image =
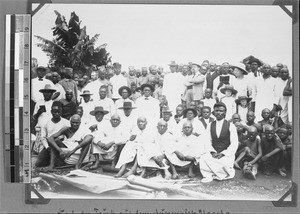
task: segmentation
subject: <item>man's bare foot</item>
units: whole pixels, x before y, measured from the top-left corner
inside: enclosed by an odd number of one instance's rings
[[[190,178],[194,178],[195,176],[195,174],[190,170],[188,173],[188,177]]]
[[[173,173],[171,177],[173,179],[178,179],[179,177],[180,176],[176,173]]]
[[[98,168],[100,166],[100,162],[98,161],[96,161],[92,166],[91,165],[89,169],[93,170]]]
[[[283,169],[282,168],[278,170],[278,172],[282,177],[286,177],[287,176]]]
[[[118,173],[113,177],[118,178],[122,177],[122,174],[120,173]]]
[[[234,162],[234,167],[239,170],[241,170],[241,169],[237,162]]]
[[[165,177],[164,178],[168,180],[171,179],[172,175],[168,170],[165,170],[164,175],[165,173]]]
[[[121,177],[126,178],[129,176],[134,174],[134,172],[130,171],[129,171],[126,173]]]
[[[50,166],[50,164],[48,167],[42,168],[42,170],[40,171],[46,172],[50,172],[54,171],[54,166]]]
[[[147,175],[146,170],[147,169],[143,168],[140,176],[143,178],[145,178]]]

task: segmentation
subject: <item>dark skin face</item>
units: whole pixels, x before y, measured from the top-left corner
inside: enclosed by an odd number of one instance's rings
[[[280,76],[282,80],[287,80],[289,77],[289,73],[288,69],[284,68],[283,67],[280,71]]]
[[[47,101],[51,100],[53,93],[54,92],[43,92],[43,96],[45,101]]]
[[[130,108],[126,109],[124,109],[124,112],[125,116],[128,116],[126,117],[130,116],[130,115],[132,111],[132,109]]]
[[[272,140],[273,139],[275,135],[275,131],[273,127],[266,127],[265,129],[265,133],[266,137],[268,140]]]
[[[223,119],[223,117],[224,119],[226,115],[226,111],[225,107],[221,106],[218,106],[214,108],[214,114],[215,116],[218,121]]]
[[[250,70],[253,72],[257,70],[258,69],[258,65],[257,62],[252,62],[250,65]]]
[[[262,111],[262,115],[260,115],[264,118],[262,119],[268,120],[270,117],[270,113],[271,113],[269,109],[265,109]]]
[[[105,99],[106,95],[107,97],[107,92],[106,88],[100,88],[99,92],[100,98],[101,99]]]
[[[193,111],[189,110],[188,112],[187,110],[186,117],[188,120],[193,120],[194,119],[194,115]]]
[[[70,102],[72,100],[73,96],[73,92],[69,91],[67,91],[66,94],[66,100]]]
[[[120,122],[120,117],[116,115],[113,115],[111,118],[110,122],[111,122],[112,127],[116,127],[119,126],[119,125],[121,121]]]
[[[247,117],[247,121],[250,122],[254,122],[255,118],[254,112],[248,112],[246,116]]]
[[[238,114],[234,114],[232,117],[232,121],[235,125],[236,122],[240,122],[241,120],[239,115]]]
[[[99,74],[99,78],[102,80],[104,80],[106,75],[106,72],[104,71],[100,71]]]
[[[192,124],[188,123],[185,123],[183,126],[182,130],[183,132],[186,136],[190,136],[191,135],[193,131],[193,127]]]
[[[52,78],[52,82],[55,84],[59,82],[59,78],[58,74],[53,74],[51,80]]]
[[[183,111],[182,107],[177,107],[176,110],[176,115],[181,116],[183,115]]]
[[[36,72],[37,76],[39,79],[43,78],[46,74],[46,70],[42,69],[37,69]]]
[[[164,121],[169,121],[172,115],[172,114],[168,112],[165,112],[162,114]]]
[[[158,131],[161,135],[165,133],[167,130],[168,126],[166,122],[162,122],[162,121],[158,123],[157,127]]]
[[[76,114],[78,114],[81,118],[83,114],[83,111],[80,107],[78,110],[77,108]]]
[[[263,73],[263,77],[266,78],[270,77],[271,71],[271,70],[270,66],[264,66],[261,71]]]
[[[202,117],[206,119],[208,119],[210,117],[211,113],[211,111],[207,108],[203,108],[202,111]]]
[[[257,134],[257,129],[253,127],[250,127],[248,131],[248,138],[250,141],[254,141],[255,140],[258,133]]]
[[[282,141],[286,140],[288,137],[288,130],[285,128],[280,128],[277,132],[277,134]]]
[[[127,90],[128,89],[123,89],[121,93],[123,99],[127,99],[129,94]]]
[[[52,106],[51,111],[52,116],[54,121],[59,121],[61,116],[62,111],[60,107],[56,106]]]
[[[146,118],[138,118],[137,123],[137,125],[140,130],[144,130],[146,128],[147,122]]]
[[[96,122],[101,122],[102,121],[104,116],[103,112],[96,112],[95,115],[95,119],[98,121]]]
[[[81,120],[79,115],[75,115],[71,118],[70,122],[71,128],[74,132],[78,130],[79,126],[80,126]]]
[[[145,97],[149,97],[151,94],[151,89],[149,87],[145,87],[143,91]]]
[[[205,90],[205,98],[210,99],[212,95],[212,90],[208,88],[206,89]]]
[[[90,97],[92,96],[89,95],[84,95],[83,98],[86,103],[90,101]]]
[[[275,67],[277,66],[273,67],[272,66],[271,72],[271,76],[275,78],[277,78],[279,73],[279,69],[280,71],[279,67]]]

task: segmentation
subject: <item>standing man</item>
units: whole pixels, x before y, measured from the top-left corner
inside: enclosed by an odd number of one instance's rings
[[[99,95],[100,99],[94,102],[94,106],[101,106],[105,109],[104,110],[108,111],[108,115],[107,113],[104,117],[105,120],[110,120],[112,114],[113,115],[115,113],[116,109],[115,110],[115,105],[112,99],[108,97],[107,96],[108,91],[108,87],[104,85],[102,85],[99,90]]]
[[[113,64],[115,75],[112,77],[111,77],[110,81],[112,85],[112,98],[114,102],[119,99],[121,98],[121,97],[118,92],[119,88],[125,85],[127,85],[127,80],[121,73],[121,64],[120,64],[116,62],[116,63]]]
[[[53,83],[49,80],[44,78],[47,72],[49,69],[45,67],[39,66],[40,67],[36,67],[32,70],[36,73],[37,77],[32,79],[31,82],[31,98],[34,103],[34,105],[37,101],[42,100],[44,99],[43,95],[39,91],[40,89],[44,89],[46,84],[49,84],[53,89],[55,88]],[[32,109],[34,109],[34,106],[32,106]]]
[[[153,94],[154,90],[154,89],[152,85],[148,84],[145,84],[141,86],[141,89],[144,95],[136,100],[136,104],[138,115],[139,116],[143,116],[147,119],[148,123],[148,127],[151,128],[155,127],[155,123],[159,120],[160,116],[160,110],[159,101],[151,96],[151,91]]]
[[[206,153],[201,157],[199,162],[200,166],[200,170],[204,178],[200,181],[205,183],[210,182],[214,179],[223,180],[233,178],[235,175],[235,171],[233,167],[234,166],[235,154],[238,147],[238,138],[237,131],[235,126],[224,119],[226,114],[226,105],[221,102],[214,104],[214,112],[216,120],[209,124],[207,130],[208,131],[207,135],[209,139],[206,142]]]
[[[77,105],[78,90],[77,85],[73,79],[72,80],[73,74],[73,69],[69,67],[66,67],[64,70],[64,79],[62,79],[59,83],[62,85],[66,92],[69,90],[71,90],[73,93],[72,101],[74,101]]]
[[[163,88],[162,94],[165,95],[169,106],[171,111],[175,112],[177,105],[181,104],[181,98],[184,92],[185,87],[184,86],[184,76],[180,73],[178,71],[178,64],[173,61],[169,64],[171,72],[165,75],[164,79]]]

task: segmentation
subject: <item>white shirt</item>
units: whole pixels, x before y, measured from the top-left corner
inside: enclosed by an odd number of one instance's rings
[[[94,110],[95,107],[93,102],[90,101],[86,103],[84,100],[83,101],[79,106],[82,106],[83,111],[82,120],[86,122],[85,123],[88,121],[90,121],[93,116],[89,114],[91,113],[90,112]]]
[[[40,106],[44,105],[46,109],[46,112],[44,112],[39,116],[38,121],[36,126],[41,126],[39,127],[45,126],[45,125],[49,119],[50,118],[52,118],[51,109],[53,102],[53,100],[48,101],[42,100],[40,100],[36,103],[33,114],[34,116],[38,111],[40,107]]]
[[[136,100],[136,104],[138,115],[138,116],[142,116],[146,117],[149,125],[150,122],[155,123],[160,117],[160,112],[159,101],[156,99],[150,96],[147,99],[144,95]]]
[[[52,118],[51,118],[46,122],[45,126],[42,126],[41,129],[41,141],[45,148],[47,149],[49,146],[47,141],[46,138],[57,132],[64,127],[70,127],[70,121],[66,119],[61,117],[61,120],[57,123],[53,123]]]
[[[52,81],[48,80],[49,79],[42,78],[41,81],[36,77],[31,80],[31,99],[35,102],[39,101],[44,99],[43,94],[40,92],[39,91],[40,89],[44,89],[46,84],[50,84],[51,86],[51,88],[56,89]]]
[[[117,75],[114,75],[110,80],[111,83],[113,88],[112,87],[113,95],[112,93],[112,98],[117,99],[121,98],[121,97],[118,92],[119,88],[123,86],[127,86],[127,79],[121,74]]]
[[[104,116],[105,121],[106,120],[110,120],[111,116],[112,115],[116,112],[114,103],[112,99],[107,97],[104,99],[99,99],[99,100],[94,102],[94,105],[95,107],[102,106],[104,110],[108,111],[109,113]]]

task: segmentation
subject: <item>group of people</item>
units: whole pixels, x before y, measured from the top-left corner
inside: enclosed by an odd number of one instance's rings
[[[76,168],[101,170],[104,163],[119,171],[114,177],[126,177],[132,174],[139,174],[145,178],[152,172],[167,179],[178,179],[178,170],[186,171],[189,177],[195,177],[195,170],[199,170],[202,177],[202,182],[210,182],[214,179],[223,180],[233,178],[236,170],[242,170],[245,177],[255,179],[258,170],[270,176],[274,171],[284,177],[291,164],[292,138],[292,81],[287,66],[280,63],[272,67],[253,57],[246,62],[236,65],[231,65],[226,62],[220,65],[205,60],[202,64],[192,63],[180,66],[173,61],[169,64],[170,72],[164,72],[162,68],[154,65],[137,69],[130,66],[127,72],[122,71],[121,63],[115,63],[111,66],[101,66],[84,75],[73,74],[73,68],[65,68],[59,73],[40,66],[35,67],[33,71],[36,77],[32,79],[32,110],[31,128],[33,136],[37,136],[34,149],[38,156],[35,167],[45,167],[47,171],[65,164],[74,164]]]

